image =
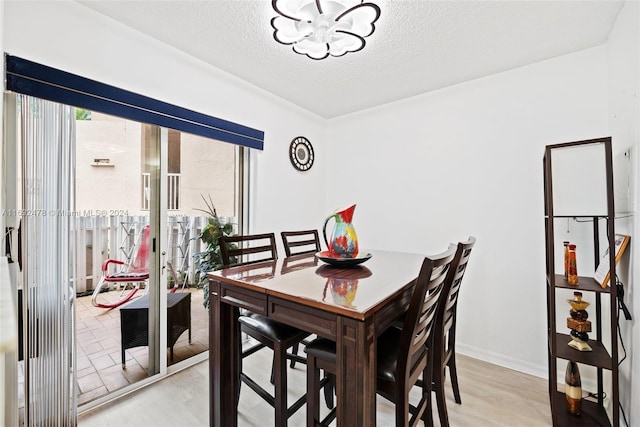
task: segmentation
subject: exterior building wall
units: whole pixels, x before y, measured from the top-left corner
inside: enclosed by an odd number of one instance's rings
[[[76,209],[81,216],[97,215],[101,212],[124,211],[129,215],[144,215],[143,204],[142,157],[142,123],[93,112],[90,120],[77,120],[76,184]],[[195,210],[206,208],[201,196],[212,199],[220,216],[235,217],[236,181],[236,158],[237,148],[233,145],[188,134],[181,133],[180,193],[180,209],[169,211],[169,215],[202,216],[202,212]],[[98,159],[108,159],[104,166],[96,166]]]
[[[234,145],[220,142],[189,134],[182,133],[181,146],[181,188],[182,196],[180,212],[185,215],[204,215],[195,209],[206,209],[202,197],[211,198],[216,208],[218,215],[222,217],[236,217],[236,196],[237,192],[236,179],[236,156],[239,149]]]
[[[141,151],[141,123],[117,118],[93,112],[91,120],[78,120],[76,132],[77,149],[76,154],[76,209],[82,216],[85,211],[93,211],[94,215],[98,211],[125,210],[130,216],[143,214],[141,208],[142,196]],[[109,166],[93,166],[95,159],[109,159]]]

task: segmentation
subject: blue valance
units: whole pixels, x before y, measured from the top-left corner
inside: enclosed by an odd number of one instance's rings
[[[12,91],[89,110],[108,114],[145,123],[152,124],[201,136],[252,148],[263,149],[264,132],[141,95],[60,70],[17,57],[5,54],[5,63],[6,89]]]

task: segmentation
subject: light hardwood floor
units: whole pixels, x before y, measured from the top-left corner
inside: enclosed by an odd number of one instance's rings
[[[462,402],[461,406],[454,402],[450,384],[446,383],[448,412],[451,426],[531,427],[550,426],[551,422],[546,380],[466,357],[458,354],[458,371]],[[109,405],[80,416],[78,425],[82,427],[127,426],[208,426],[208,361],[204,361],[162,380]],[[265,427],[273,425],[273,409],[247,387],[243,385],[239,407],[239,427]],[[262,350],[255,355],[244,360],[244,368],[262,384],[267,385],[270,371],[270,350]],[[289,403],[293,401],[305,391],[305,366],[298,364],[294,370],[289,369]],[[378,412],[377,421],[379,426],[394,426],[394,405],[379,397],[377,403]],[[305,425],[305,405],[289,419],[289,427],[301,427]],[[435,426],[439,426],[437,410],[433,413]]]

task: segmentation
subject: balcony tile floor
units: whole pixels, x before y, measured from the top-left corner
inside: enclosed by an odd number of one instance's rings
[[[120,317],[119,308],[107,309],[94,307],[91,303],[91,296],[77,297],[76,313],[78,406],[79,406],[147,377],[148,357],[148,347],[138,347],[125,350],[126,369],[122,368],[121,362],[120,333]],[[168,360],[169,365],[182,361],[192,356],[208,350],[208,311],[202,306],[203,290],[192,288],[183,290],[191,293],[191,306],[192,338],[189,344],[187,331],[181,335],[175,345],[173,361]],[[116,300],[120,297],[121,291],[113,290],[99,295],[99,300],[104,303]],[[142,291],[138,291],[139,296],[143,295]]]

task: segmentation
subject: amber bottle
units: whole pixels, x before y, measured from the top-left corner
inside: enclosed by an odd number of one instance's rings
[[[569,257],[568,280],[569,285],[577,285],[578,283],[577,263],[576,260],[576,245],[571,243],[568,247],[569,251]]]

